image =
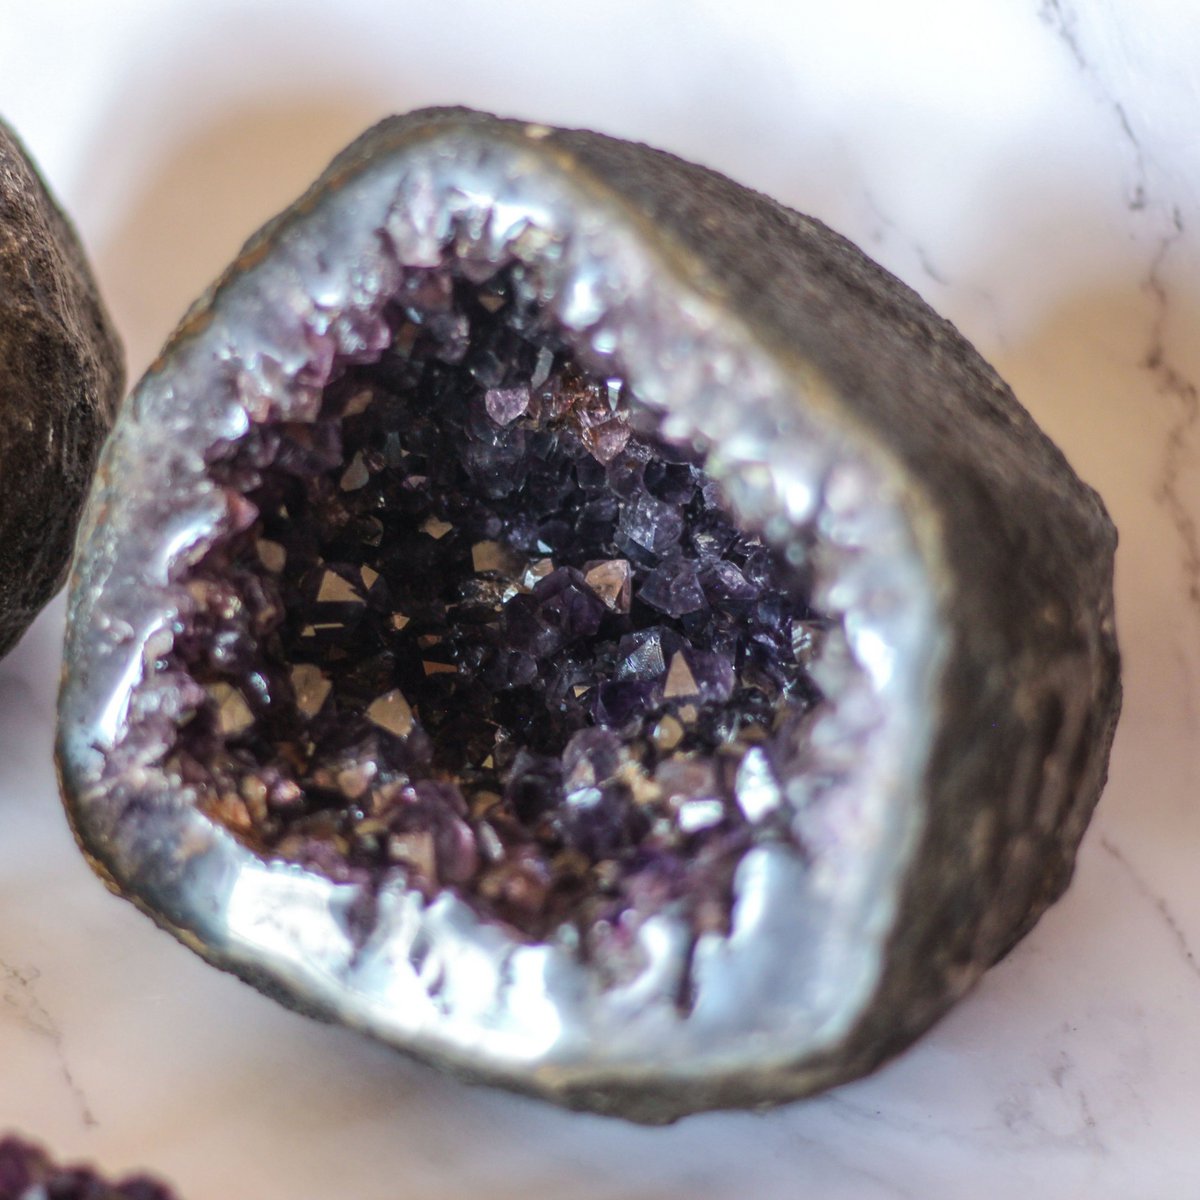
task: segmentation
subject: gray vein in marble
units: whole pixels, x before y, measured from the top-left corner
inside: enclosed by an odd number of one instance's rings
[[[1078,70],[1086,76],[1098,98],[1110,109],[1122,136],[1133,153],[1135,166],[1133,186],[1127,198],[1127,206],[1133,213],[1145,209],[1149,203],[1148,166],[1145,152],[1134,130],[1124,104],[1110,92],[1084,50],[1075,11],[1062,0],[1041,0],[1038,17],[1062,42]]]
[[[1135,890],[1157,914],[1159,919],[1166,929],[1178,952],[1181,960],[1196,978],[1200,980],[1200,966],[1186,933],[1164,897],[1150,886],[1120,848],[1107,835],[1102,835],[1099,840],[1102,848],[1125,872]]]
[[[40,999],[36,987],[41,973],[35,968],[19,968],[0,959],[0,1002],[22,1027],[51,1043],[62,1077],[73,1097],[84,1125],[92,1128],[99,1123],[84,1092],[75,1079],[66,1057],[62,1030]]]
[[[1097,1129],[1097,1123],[1086,1091],[1078,1079],[1077,1066],[1072,1056],[1065,1050],[1060,1050],[1050,1069],[1050,1077],[1055,1086],[1078,1106],[1080,1121],[1078,1140],[1084,1148],[1101,1153],[1107,1153],[1107,1148],[1100,1139]]]
[[[943,287],[950,287],[950,281],[943,271],[935,265],[928,251],[920,241],[903,233],[895,221],[888,217],[871,192],[863,188],[863,197],[879,227],[876,236],[877,242],[882,242],[892,235],[898,234],[915,258],[921,270],[935,283]]]
[[[1167,431],[1161,474],[1156,487],[1156,500],[1166,511],[1182,546],[1181,566],[1184,572],[1189,603],[1200,609],[1200,534],[1195,516],[1183,492],[1182,479],[1191,451],[1191,440],[1200,417],[1200,394],[1194,381],[1175,364],[1167,350],[1166,324],[1170,313],[1170,295],[1165,280],[1165,268],[1174,247],[1184,235],[1182,215],[1177,207],[1172,213],[1172,229],[1162,239],[1142,286],[1153,304],[1149,346],[1140,364],[1151,376],[1159,393],[1175,401],[1179,413]]]
[[[947,274],[934,260],[927,247],[918,239],[906,233],[885,211],[870,191],[864,187],[861,194],[876,224],[873,239],[878,246],[893,238],[899,239],[912,256],[921,272],[932,282],[942,288],[959,292],[980,302],[991,313],[993,320],[993,334],[998,345],[1004,345],[1004,340],[1000,330],[999,309],[994,296],[985,289],[973,284],[965,284]]]
[[[824,1139],[792,1133],[786,1140],[790,1143],[788,1150],[793,1149],[796,1142],[802,1145],[807,1154],[818,1154],[825,1158],[833,1168],[844,1174],[847,1181],[854,1180],[866,1190],[858,1190],[855,1194],[865,1200],[917,1200],[917,1194],[905,1186],[895,1177],[879,1173],[866,1165],[861,1158],[854,1160],[838,1152]],[[881,1118],[886,1121],[878,1111],[861,1109],[847,1104],[846,1110],[864,1118],[869,1123],[867,1129],[874,1130]]]
[[[834,1095],[826,1102],[857,1120],[878,1123],[907,1138],[941,1140],[957,1146],[967,1138],[978,1153],[1000,1153],[1010,1151],[1017,1145],[1044,1150],[1073,1150],[1096,1156],[1106,1155],[1109,1149],[1103,1142],[1088,1094],[1076,1074],[1076,1065],[1071,1055],[1061,1048],[1045,1067],[1046,1077],[1036,1073],[1027,1078],[1017,1077],[995,1104],[995,1122],[958,1126],[878,1111]],[[1067,1111],[1055,1108],[1046,1116],[1046,1097],[1058,1092]],[[1054,1091],[1048,1089],[1047,1078]]]
[[[1151,163],[1123,104],[1101,77],[1085,51],[1076,11],[1063,0],[1041,0],[1039,18],[1061,40],[1078,69],[1087,77],[1097,98],[1110,109],[1121,136],[1133,155],[1133,185],[1126,205],[1133,214],[1147,211],[1163,226],[1140,286],[1152,304],[1147,346],[1140,365],[1150,374],[1157,392],[1176,404],[1178,412],[1167,431],[1161,471],[1154,498],[1166,512],[1182,548],[1181,564],[1189,603],[1200,614],[1200,528],[1183,490],[1183,477],[1193,450],[1193,436],[1200,418],[1200,393],[1195,382],[1167,352],[1167,323],[1173,309],[1166,280],[1169,261],[1186,234],[1180,207],[1150,192]]]
[[[1042,0],[1039,11],[1039,18],[1057,34],[1069,51],[1078,68],[1085,71],[1089,69],[1087,60],[1082,50],[1077,30],[1077,19],[1075,13],[1058,0]]]
[[[1074,1059],[1064,1050],[1060,1050],[1048,1069],[1049,1080],[1057,1092],[1061,1094],[1067,1112],[1061,1114],[1052,1107],[1048,1110],[1045,1102],[1046,1090],[1043,1082],[1018,1082],[996,1106],[996,1112],[1006,1132],[1019,1138],[1032,1138],[1035,1147],[1076,1150],[1091,1156],[1108,1155],[1108,1148],[1101,1138],[1087,1092],[1078,1081]],[[1056,1119],[1059,1115],[1067,1117],[1070,1123],[1066,1129],[1059,1127]]]

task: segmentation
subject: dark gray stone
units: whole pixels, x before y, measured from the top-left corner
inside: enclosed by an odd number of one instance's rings
[[[76,526],[102,441],[111,425],[124,385],[121,347],[100,299],[77,236],[47,190],[14,134],[0,121],[0,503],[0,656],[7,652],[66,578]]]

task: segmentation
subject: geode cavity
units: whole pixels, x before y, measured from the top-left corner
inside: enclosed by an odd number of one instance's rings
[[[124,384],[121,348],[105,312],[76,234],[50,195],[14,134],[0,121],[0,483],[0,656],[5,655],[65,579],[77,524],[101,444],[111,424]]]
[[[347,1023],[470,1077],[641,1120],[792,1098],[868,1071],[924,1029],[1060,895],[1104,774],[1119,699],[1111,590],[1114,535],[1102,507],[967,343],[908,290],[832,232],[702,168],[599,136],[444,109],[385,122],[347,149],[302,201],[263,230],[179,329],[120,417],[91,502],[72,605],[59,748],[68,809],[87,854],[119,889],[209,959],[309,1013]]]

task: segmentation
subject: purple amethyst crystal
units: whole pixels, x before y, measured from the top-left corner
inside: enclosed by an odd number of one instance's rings
[[[690,613],[695,613],[707,607],[706,597],[700,582],[697,562],[676,558],[665,561],[646,573],[637,594],[642,601],[670,617],[678,618]]]
[[[144,1175],[131,1176],[114,1183],[108,1182],[90,1168],[81,1166],[64,1167],[58,1165],[42,1150],[13,1136],[0,1137],[0,1200],[172,1200],[172,1193],[166,1186]]]
[[[485,401],[488,414],[497,425],[508,425],[521,416],[528,410],[530,402],[530,387],[517,388],[495,388],[487,390],[485,394]]]
[[[623,731],[636,727],[651,718],[661,703],[662,689],[658,682],[645,682],[634,679],[604,681],[596,688],[595,719],[604,726]]]

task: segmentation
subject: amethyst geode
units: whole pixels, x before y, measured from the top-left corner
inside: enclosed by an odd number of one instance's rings
[[[101,444],[111,424],[124,384],[121,348],[105,312],[76,234],[53,200],[14,134],[0,121],[0,479],[5,489],[0,501],[0,657],[8,651],[65,579],[78,520]]]
[[[868,1071],[923,1030],[1025,931],[1067,884],[1075,850],[1102,784],[1119,701],[1111,590],[1114,535],[1102,507],[972,349],[913,294],[828,230],[712,173],[641,146],[445,109],[387,121],[347,149],[305,197],[258,235],[173,337],[120,416],[92,496],[73,594],[58,748],[68,807],[82,845],[107,880],[209,959],[305,1012],[353,1025],[458,1073],[578,1106],[657,1122],[699,1109],[787,1100]]]

